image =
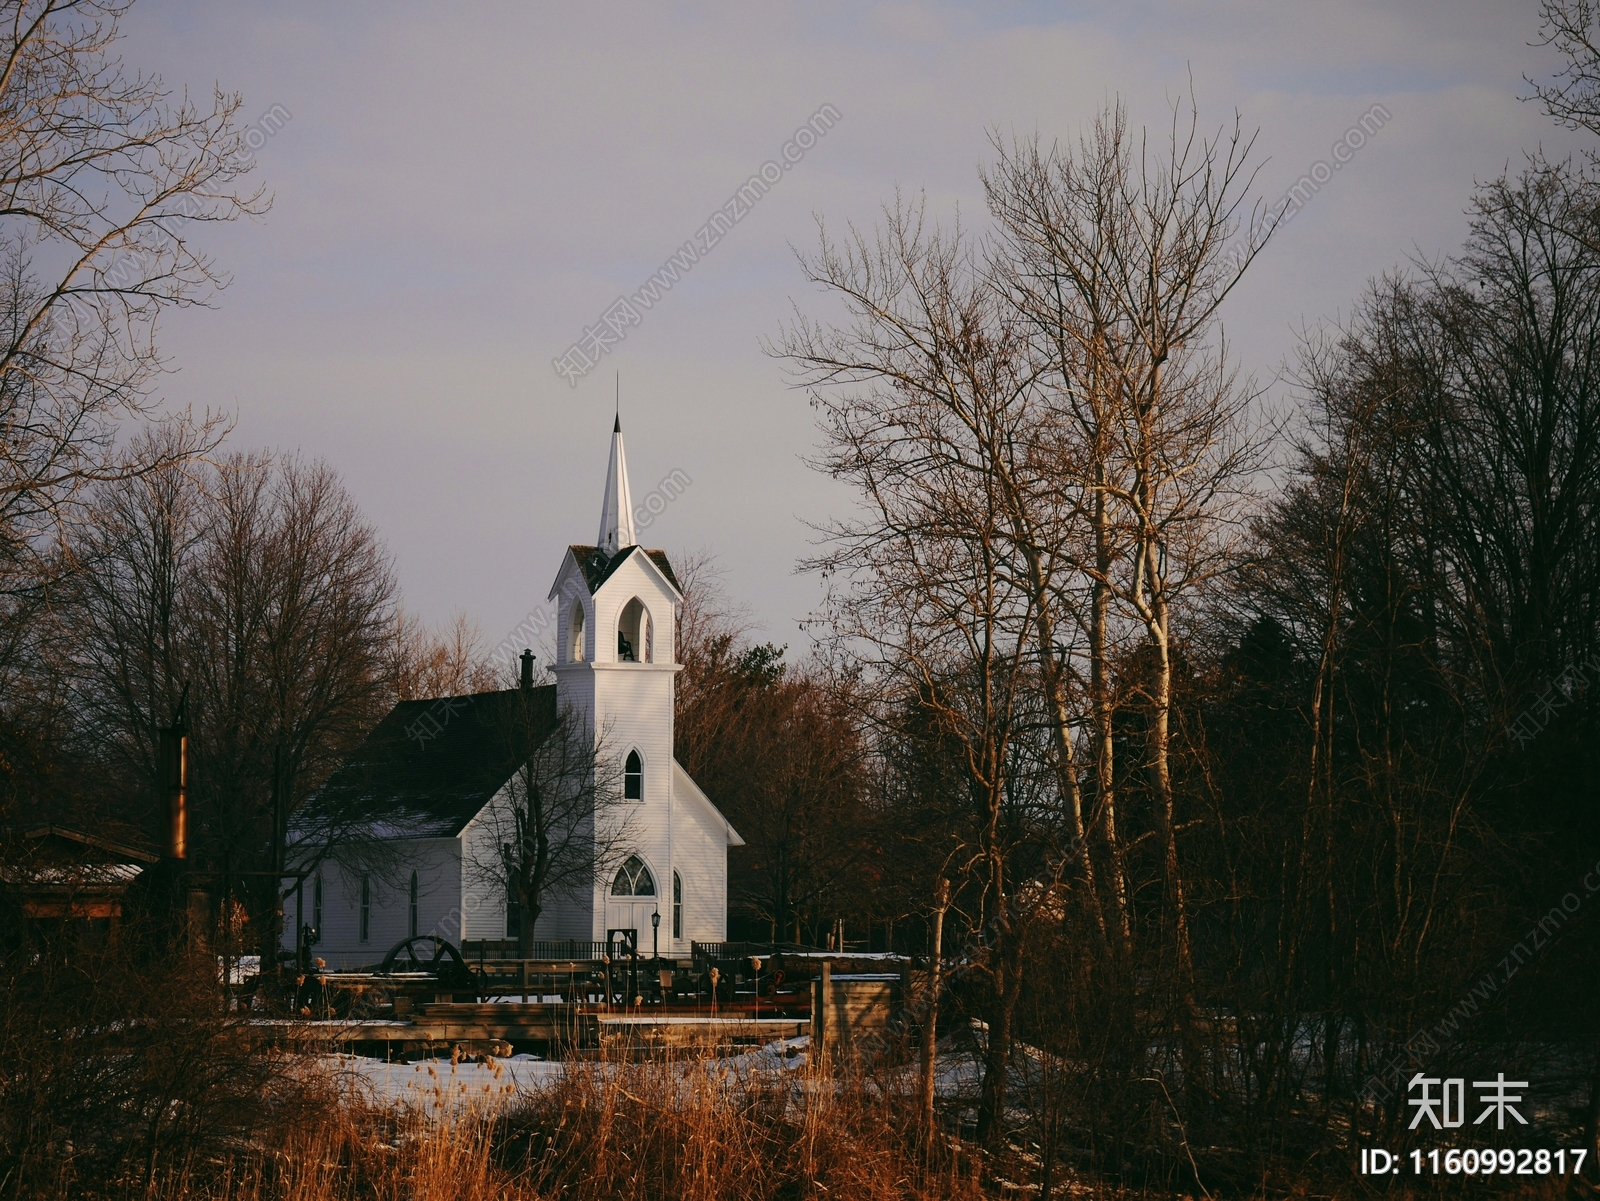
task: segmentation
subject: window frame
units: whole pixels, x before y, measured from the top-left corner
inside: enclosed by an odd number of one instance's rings
[[[582,598],[575,597],[569,610],[567,637],[568,661],[576,663],[585,661],[585,649],[587,618]]]
[[[631,596],[618,610],[616,619],[617,643],[617,661],[642,664],[652,662],[653,618],[650,608],[640,596]],[[625,640],[628,644],[628,651],[625,657],[622,648]]]
[[[684,891],[681,876],[675,868],[672,873],[673,894],[672,899],[672,939],[681,940],[683,936],[683,903]]]
[[[370,941],[371,898],[371,887],[370,874],[364,872],[360,878],[360,896],[358,942],[365,943]]]
[[[631,855],[618,867],[607,895],[613,898],[632,898],[645,897],[656,898],[654,874],[641,856],[635,853]],[[617,887],[624,877],[624,873],[629,873],[628,878],[630,891],[618,892]],[[641,879],[650,882],[650,891],[642,892],[637,889]],[[630,866],[637,863],[637,871],[630,872]]]
[[[506,867],[505,893],[504,938],[509,939],[520,939],[523,915],[512,877],[514,868],[513,845],[505,842],[502,846],[502,857]]]
[[[413,938],[417,937],[419,933],[419,880],[417,871],[413,870],[410,877],[409,886],[408,937]]]
[[[624,771],[623,775],[624,789],[623,800],[644,802],[644,760],[637,748],[631,748],[624,760]],[[632,795],[629,790],[635,786],[635,781],[637,785],[637,795]],[[637,764],[637,770],[630,770],[630,764]]]

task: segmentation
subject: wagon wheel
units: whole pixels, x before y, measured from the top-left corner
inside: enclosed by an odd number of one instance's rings
[[[458,976],[467,971],[466,965],[458,950],[446,940],[432,935],[419,935],[404,940],[391,949],[382,964],[381,971],[387,975],[397,970],[409,972],[427,972],[442,978],[447,975]]]

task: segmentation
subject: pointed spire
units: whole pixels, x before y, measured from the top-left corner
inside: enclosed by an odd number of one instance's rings
[[[636,544],[631,498],[619,413],[614,426],[607,477],[603,501],[600,529],[597,541],[600,548],[607,555],[613,555],[622,548]]]

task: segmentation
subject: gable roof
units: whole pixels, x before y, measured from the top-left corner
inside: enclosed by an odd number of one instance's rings
[[[615,573],[636,549],[642,550],[677,592],[682,592],[666,554],[663,550],[646,550],[636,545],[624,546],[614,555],[608,557],[601,548],[589,545],[572,544],[569,549],[582,570],[592,596]]]
[[[673,789],[674,797],[697,805],[713,828],[719,828],[723,831],[728,846],[745,846],[745,842],[727,819],[674,757],[672,761],[673,771]]]
[[[295,816],[296,833],[309,839],[336,829],[362,828],[374,835],[400,838],[455,837],[483,808],[526,760],[530,747],[519,732],[521,691],[514,689],[463,696],[399,702]],[[547,737],[557,722],[555,684],[532,689],[533,746]]]
[[[43,824],[23,830],[22,837],[34,857],[42,857],[51,862],[87,864],[154,864],[160,860],[160,855],[152,849],[121,842],[75,828],[54,824]]]

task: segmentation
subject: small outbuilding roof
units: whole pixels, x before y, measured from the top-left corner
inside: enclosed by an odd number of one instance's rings
[[[22,831],[22,839],[30,860],[59,864],[152,864],[159,861],[160,856],[154,849],[140,846],[59,824],[40,824]]]

